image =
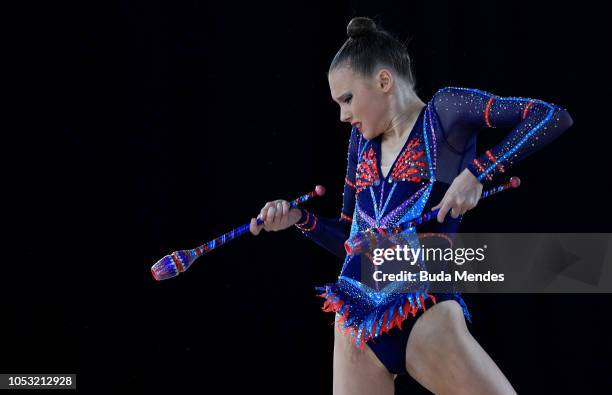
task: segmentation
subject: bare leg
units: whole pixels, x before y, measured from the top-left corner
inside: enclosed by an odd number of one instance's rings
[[[429,390],[436,394],[469,394],[473,395],[484,394],[517,394],[512,386],[495,363],[468,331],[460,305],[455,300],[447,300],[434,305],[419,317],[410,334],[406,352],[406,367],[411,376]]]
[[[364,350],[359,349],[350,342],[350,335],[341,333],[335,325],[333,368],[333,395],[372,395],[370,394],[390,395],[394,394],[394,377],[379,360],[366,343]]]

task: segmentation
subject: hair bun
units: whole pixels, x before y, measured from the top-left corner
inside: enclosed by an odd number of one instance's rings
[[[376,25],[372,19],[365,17],[356,17],[351,20],[347,26],[347,34],[350,38],[354,38],[374,33],[377,31]]]

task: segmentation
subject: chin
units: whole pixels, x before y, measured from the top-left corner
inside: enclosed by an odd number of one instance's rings
[[[369,135],[371,134],[366,131],[360,131],[362,135],[366,140],[370,140],[374,138],[376,136]]]

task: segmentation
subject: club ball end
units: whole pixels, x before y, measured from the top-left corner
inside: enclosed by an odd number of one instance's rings
[[[177,276],[179,273],[178,269],[176,265],[170,256],[166,255],[151,267],[151,272],[156,281],[165,280]]]
[[[510,180],[511,186],[514,188],[518,188],[520,186],[521,182],[520,178],[513,176]]]
[[[320,185],[317,185],[315,188],[315,192],[317,195],[318,196],[322,196],[324,195],[326,191],[324,186]]]
[[[154,267],[151,267],[151,272],[153,276],[156,281],[160,281],[160,277],[159,277],[154,269]]]

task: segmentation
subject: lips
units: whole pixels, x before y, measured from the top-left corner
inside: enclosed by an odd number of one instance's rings
[[[358,128],[356,129],[361,129],[361,123],[359,122],[354,122],[356,123],[352,123],[352,126]]]

